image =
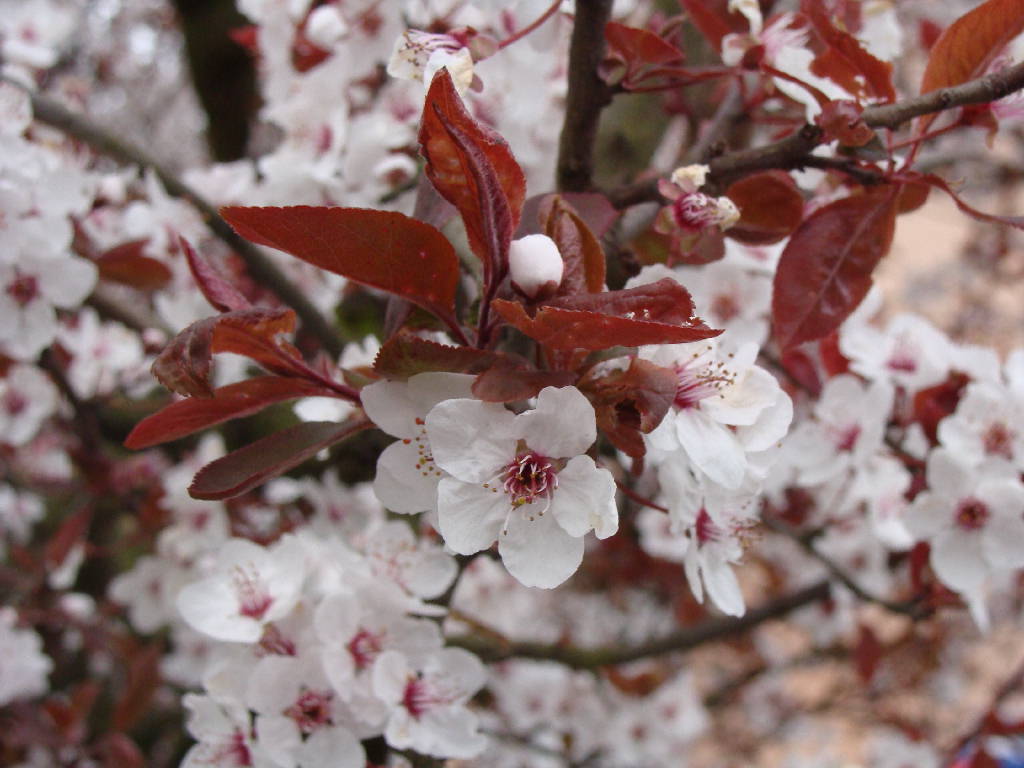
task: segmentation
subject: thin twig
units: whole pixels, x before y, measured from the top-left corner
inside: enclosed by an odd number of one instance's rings
[[[344,343],[337,332],[298,288],[288,280],[284,273],[253,244],[239,236],[219,215],[215,207],[144,150],[118,137],[69,110],[52,100],[26,89],[17,81],[1,77],[3,81],[22,88],[30,96],[34,118],[40,122],[49,125],[87,144],[98,152],[121,162],[150,169],[154,172],[170,195],[187,200],[200,214],[213,233],[239,255],[246,264],[250,275],[259,283],[270,290],[295,311],[305,328],[319,340],[332,356],[339,357]]]
[[[447,644],[468,649],[489,663],[512,658],[526,658],[556,661],[575,669],[593,669],[671,653],[687,651],[703,644],[745,632],[768,620],[779,618],[797,609],[829,597],[831,587],[826,579],[749,611],[740,618],[715,618],[642,645],[627,647],[620,646],[585,648],[564,645],[522,642],[499,643],[489,639],[468,635],[447,638]]]
[[[612,91],[599,76],[598,69],[605,52],[604,27],[610,16],[613,0],[576,0],[575,17],[570,44],[565,118],[560,136],[557,166],[557,186],[560,191],[581,192],[589,190],[592,186],[593,156],[601,110],[611,101]]]
[[[998,72],[949,88],[941,89],[897,103],[870,107],[863,111],[861,118],[868,127],[895,129],[917,117],[958,107],[992,102],[1024,88],[1024,61]],[[707,187],[712,191],[724,189],[729,183],[757,171],[774,169],[795,170],[820,164],[818,160],[808,160],[814,149],[825,140],[824,132],[816,125],[806,124],[794,133],[779,141],[759,147],[733,151],[710,160]],[[608,199],[617,207],[625,207],[643,202],[661,201],[656,178],[644,182],[608,192]],[[850,166],[834,169],[856,174]]]
[[[801,536],[789,526],[777,520],[763,517],[761,521],[768,528],[789,538],[799,545],[806,553],[824,566],[833,578],[841,583],[861,600],[879,605],[892,612],[908,616],[913,619],[922,619],[932,614],[931,609],[919,600],[913,600],[897,602],[888,600],[872,594],[862,587],[838,565],[817,549],[811,539]]]

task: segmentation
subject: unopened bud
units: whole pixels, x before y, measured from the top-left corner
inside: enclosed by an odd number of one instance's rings
[[[697,164],[676,168],[671,175],[671,181],[676,185],[684,192],[690,193],[695,192],[705,183],[706,177],[710,170],[709,166]]]
[[[511,242],[509,253],[510,276],[514,286],[529,298],[536,298],[546,284],[552,283],[555,288],[561,283],[564,264],[557,246],[550,237],[540,234],[532,234]]]
[[[306,23],[305,30],[306,37],[314,44],[323,49],[329,50],[348,33],[348,26],[339,9],[335,6],[325,5],[318,7],[311,12]]]

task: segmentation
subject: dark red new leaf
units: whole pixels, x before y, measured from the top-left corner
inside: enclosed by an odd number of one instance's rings
[[[145,291],[153,291],[164,287],[172,278],[172,272],[163,262],[143,254],[144,249],[148,243],[148,238],[124,243],[106,251],[96,258],[96,264],[101,278],[136,288]]]
[[[186,256],[189,267],[200,290],[212,307],[222,312],[251,308],[251,302],[232,285],[216,270],[206,260],[201,259],[185,238],[179,236],[179,243]]]
[[[454,300],[459,271],[458,258],[448,240],[434,227],[396,212],[354,208],[297,206],[293,207],[228,207],[220,209],[222,216],[242,236],[256,243],[279,249],[310,263],[359,283],[392,293],[419,305],[439,318],[450,320],[454,318]]]
[[[221,500],[237,496],[297,466],[321,451],[372,425],[364,416],[341,422],[304,422],[270,435],[210,463],[198,472],[188,490],[193,498],[208,500]]]
[[[655,33],[641,28],[630,27],[613,21],[606,23],[604,31],[606,43],[606,59],[599,73],[608,83],[621,83],[627,89],[648,77],[674,72],[677,68],[670,66],[682,62],[684,55],[682,51]]]
[[[580,387],[594,406],[599,427],[609,438],[615,446],[633,458],[641,458],[645,452],[642,434],[648,433],[658,426],[670,408],[675,397],[678,384],[676,372],[635,357],[627,369],[615,371],[606,375],[581,382]]]
[[[117,699],[111,718],[111,727],[117,731],[128,731],[147,713],[148,706],[161,683],[160,665],[163,657],[163,642],[157,641],[136,650],[127,661],[127,682]]]
[[[896,189],[886,188],[836,201],[813,213],[794,233],[781,256],[774,282],[772,314],[774,336],[783,349],[829,335],[855,309],[871,286],[873,269],[889,249],[893,238],[896,210]]]
[[[495,311],[506,321],[550,350],[565,351],[577,349],[598,350],[619,346],[637,346],[651,344],[693,342],[718,335],[721,331],[708,328],[698,317],[680,322],[661,322],[655,313],[645,313],[643,307],[620,315],[586,309],[564,309],[554,306],[543,306],[531,318],[520,303],[497,299],[493,304]]]
[[[556,295],[574,295],[582,293],[598,293],[603,290],[605,279],[605,257],[600,243],[571,205],[559,195],[551,195],[541,204],[540,217],[543,232],[556,243],[564,263],[563,278]]]
[[[254,308],[234,311],[195,322],[179,333],[158,356],[152,366],[153,375],[170,390],[188,396],[209,397],[213,395],[209,382],[213,353],[218,352],[233,352],[251,357],[269,370],[287,375],[296,375],[297,371],[285,364],[288,349],[276,341],[277,334],[293,332],[296,321],[294,311],[287,309]]]
[[[508,402],[535,397],[541,390],[548,386],[561,387],[573,385],[576,381],[576,375],[569,371],[540,370],[532,368],[516,366],[503,359],[479,375],[473,383],[472,392],[476,398],[489,402]]]
[[[618,316],[627,319],[673,324],[700,323],[693,315],[694,306],[690,294],[680,283],[670,278],[664,278],[655,282],[621,290],[559,297],[546,304],[562,309],[582,310]]]
[[[982,75],[993,61],[1012,40],[1024,30],[1024,5],[1018,0],[988,0],[954,21],[937,39],[931,49],[921,85],[921,93],[958,85]],[[937,115],[929,114],[920,119],[919,132],[923,134]]]
[[[407,333],[399,333],[383,344],[376,357],[373,366],[375,372],[386,379],[403,380],[423,372],[443,372],[480,373],[495,363],[499,358],[498,353],[467,347],[456,347],[442,344]]]
[[[895,92],[892,80],[892,64],[878,59],[868,52],[854,36],[836,26],[820,0],[801,0],[801,11],[809,20],[815,32],[825,46],[825,51],[812,62],[811,70],[817,75],[831,79],[849,92],[858,96],[890,102],[895,100]]]
[[[254,414],[275,403],[302,397],[319,396],[335,396],[334,392],[321,385],[304,379],[266,376],[246,380],[213,390],[212,397],[194,398],[174,402],[139,422],[124,441],[125,448],[138,450],[171,441],[230,420]]]
[[[718,9],[713,7],[717,4],[704,0],[680,0],[680,4],[687,13],[690,20],[701,33],[716,52],[721,50],[722,39],[729,33],[742,31],[748,23],[737,14],[735,15],[742,20],[731,26],[728,17],[723,15],[725,10],[725,3],[717,3]]]
[[[519,222],[526,191],[525,177],[505,140],[491,129],[482,125],[470,115],[457,92],[447,70],[443,68],[435,74],[426,97],[419,136],[421,151],[426,160],[425,172],[440,195],[453,204],[462,216],[471,248],[484,264],[485,280],[489,286],[503,277],[507,270],[508,245]]]
[[[726,232],[726,236],[748,244],[761,245],[776,243],[791,234],[802,221],[804,208],[804,199],[790,175],[780,171],[766,171],[748,176],[732,184],[726,191],[726,195],[739,209],[741,216],[739,222]]]

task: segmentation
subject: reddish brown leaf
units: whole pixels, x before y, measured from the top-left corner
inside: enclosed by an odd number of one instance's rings
[[[92,518],[92,510],[88,507],[83,507],[78,511],[65,517],[56,531],[47,542],[44,549],[44,556],[47,567],[51,570],[59,568],[76,545],[85,541]]]
[[[625,63],[632,65],[664,65],[683,61],[684,55],[682,51],[655,33],[641,28],[630,27],[613,21],[606,22],[604,31],[608,52]]]
[[[276,335],[293,331],[295,326],[295,313],[287,309],[250,308],[226,313],[198,321],[179,333],[153,362],[152,371],[155,377],[169,389],[180,394],[202,397],[212,397],[209,379],[213,352],[233,352],[249,356],[272,371],[294,376],[297,372],[283,363],[287,355],[276,343]]]
[[[1017,0],[988,0],[957,19],[941,34],[932,47],[921,85],[921,94],[941,88],[958,85],[981,75],[1008,44],[1024,30],[1024,6]]]
[[[804,208],[804,199],[790,175],[780,171],[767,171],[748,176],[732,184],[726,191],[726,195],[740,210],[741,217],[738,223],[726,232],[727,236],[748,244],[760,245],[776,243],[791,234],[802,221]]]
[[[814,359],[803,349],[796,348],[788,351],[782,355],[780,361],[787,374],[803,389],[816,398],[821,394],[822,384]]]
[[[137,650],[127,665],[127,684],[116,703],[112,717],[112,727],[118,731],[130,730],[142,715],[146,714],[148,706],[160,683],[160,673],[159,669],[163,654],[162,643],[156,642]]]
[[[1012,40],[1024,30],[1024,5],[1018,0],[988,0],[954,21],[937,39],[931,49],[921,85],[922,94],[938,89],[958,85],[982,75],[992,62]],[[919,132],[923,134],[937,115],[931,114],[920,118]]]
[[[598,426],[615,446],[633,458],[643,457],[645,450],[642,434],[648,433],[658,426],[671,406],[676,394],[678,380],[675,372],[635,357],[627,369],[615,371],[599,378],[591,378],[580,383],[580,388],[595,407]]]
[[[801,10],[811,23],[815,32],[826,47],[824,52],[816,58],[811,67],[812,72],[822,77],[829,78],[851,93],[865,98],[878,99],[888,102],[895,100],[895,92],[892,80],[892,64],[878,59],[868,52],[852,34],[836,27],[820,0],[801,0]]]
[[[446,69],[441,68],[435,75],[427,94],[419,135],[421,151],[426,160],[425,172],[441,196],[454,205],[461,214],[472,251],[482,260],[486,285],[495,285],[507,272],[508,245],[519,222],[525,196],[525,178],[508,145],[497,133],[481,124],[470,115],[457,92]]]
[[[206,261],[200,258],[185,238],[179,237],[179,243],[185,255],[190,269],[197,284],[207,301],[218,311],[224,312],[250,308],[252,303],[243,295]]]
[[[860,624],[857,642],[854,651],[854,658],[857,671],[859,676],[864,683],[869,683],[874,676],[883,657],[885,650],[874,631],[868,625]]]
[[[454,300],[459,271],[458,259],[449,241],[435,228],[397,212],[353,208],[297,206],[256,208],[236,207],[221,208],[221,214],[240,235],[254,242],[281,250],[310,263],[359,283],[392,293],[419,305],[442,319],[451,320],[454,316]]]
[[[230,420],[254,414],[275,403],[302,397],[321,396],[333,397],[336,393],[319,384],[304,379],[267,376],[247,380],[216,389],[210,398],[191,398],[172,403],[138,423],[124,442],[125,447],[138,450],[171,441]]]
[[[326,448],[372,425],[364,416],[341,422],[304,422],[268,436],[208,464],[198,472],[188,490],[193,498],[208,500],[222,500],[240,495],[297,466]]]
[[[685,324],[700,320],[693,316],[693,303],[689,293],[681,284],[670,278],[664,278],[655,282],[621,290],[559,297],[548,302],[549,306],[565,309],[590,311],[619,316],[623,318],[673,324]]]
[[[99,741],[96,746],[96,753],[103,768],[145,768],[146,762],[145,756],[134,741],[124,733],[107,732]]]
[[[683,52],[655,33],[648,30],[627,26],[614,21],[606,22],[604,32],[606,43],[606,60],[602,65],[600,74],[608,83],[621,83],[624,87],[629,88],[645,78],[674,71],[669,65],[680,63],[684,58]]]
[[[543,232],[555,242],[561,254],[564,264],[563,277],[557,295],[573,295],[583,293],[598,293],[603,290],[605,279],[605,257],[600,243],[571,205],[558,195],[551,195],[541,204],[540,217]]]
[[[500,361],[478,376],[472,386],[473,395],[481,400],[489,402],[509,402],[534,397],[547,386],[562,387],[569,386],[575,383],[577,375],[568,371],[539,370],[526,367],[516,367],[506,360]]]
[[[382,377],[395,380],[403,380],[423,372],[446,372],[479,373],[491,366],[499,357],[497,353],[466,347],[454,347],[427,340],[408,333],[399,333],[383,344],[374,361],[373,368]]]
[[[698,320],[686,325],[679,325],[628,318],[591,311],[564,309],[548,306],[542,307],[533,318],[529,317],[520,303],[497,299],[493,304],[494,309],[504,320],[551,350],[598,350],[618,346],[637,346],[649,344],[693,342],[718,335],[722,331],[710,329]]]
[[[136,288],[145,291],[153,291],[164,287],[172,278],[172,272],[162,261],[143,255],[143,251],[148,243],[148,238],[125,243],[108,250],[96,258],[96,264],[101,278]]]
[[[886,188],[836,201],[815,212],[795,231],[781,256],[774,282],[772,313],[774,336],[783,349],[826,336],[838,327],[860,302],[870,287],[874,268],[890,247],[894,231],[896,204],[895,188]]]
[[[741,18],[733,27],[723,16],[725,9],[725,3],[714,3],[707,0],[680,0],[681,5],[688,15],[690,20],[697,28],[716,52],[721,50],[722,39],[729,33],[740,31],[746,27],[746,20]],[[719,8],[713,8],[716,4]]]

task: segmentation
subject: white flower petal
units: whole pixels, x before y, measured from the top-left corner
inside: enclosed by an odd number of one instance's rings
[[[583,537],[574,537],[565,532],[551,514],[536,517],[531,521],[517,511],[510,519],[508,534],[502,533],[499,538],[499,550],[508,572],[525,586],[545,588],[554,588],[569,578],[578,568],[582,561],[584,546]]]
[[[958,592],[971,593],[982,587],[989,570],[982,549],[982,539],[980,535],[966,532],[958,529],[951,529],[938,535],[932,543],[931,556],[931,564],[940,580],[948,586]]]
[[[498,536],[511,507],[509,498],[500,485],[486,489],[480,485],[462,482],[453,478],[443,478],[438,487],[438,514],[439,530],[447,545],[457,553],[467,555],[488,548]]]
[[[470,483],[481,483],[494,480],[499,472],[515,458],[516,438],[512,436],[511,429],[516,417],[499,404],[467,399],[455,399],[440,403],[427,415],[426,426],[433,456],[437,465],[455,477]]]
[[[432,510],[436,506],[437,486],[441,475],[433,464],[424,464],[419,452],[423,443],[414,441],[409,443],[399,440],[387,447],[378,458],[377,471],[373,484],[374,493],[384,506],[394,512],[406,514]]]
[[[583,536],[593,528],[599,538],[606,538],[618,530],[618,516],[615,501],[615,484],[612,475],[606,470],[597,468],[589,456],[574,456],[558,474],[558,487],[552,498],[551,512],[564,530],[572,536]]]
[[[744,449],[733,433],[724,426],[714,421],[697,408],[680,410],[675,417],[676,432],[680,442],[693,464],[712,480],[727,489],[735,489],[742,483],[746,470],[746,461]]]
[[[547,387],[538,395],[536,408],[516,417],[516,436],[525,439],[530,448],[549,457],[558,458],[575,456],[583,453],[596,441],[596,421],[593,407],[584,395],[574,387],[555,388]]]

